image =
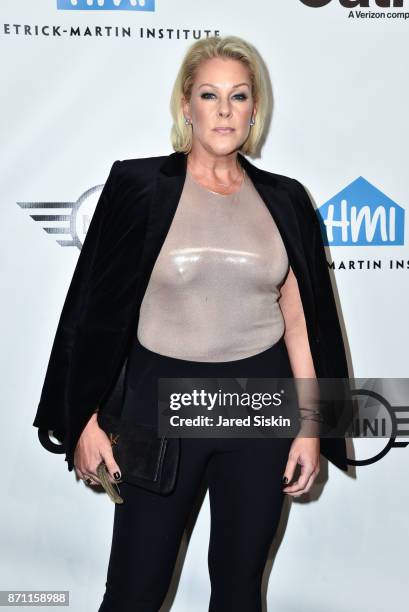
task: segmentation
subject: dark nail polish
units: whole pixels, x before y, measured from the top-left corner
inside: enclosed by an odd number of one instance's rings
[[[121,479],[120,478],[120,474],[117,470],[114,474],[114,478],[117,480]]]
[[[283,484],[287,484],[288,482],[288,478],[285,476],[283,476],[282,480]]]

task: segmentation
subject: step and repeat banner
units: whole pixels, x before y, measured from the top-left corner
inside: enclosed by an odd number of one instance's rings
[[[67,470],[64,455],[48,453],[39,443],[37,429],[32,426],[60,313],[83,240],[108,171],[115,160],[171,154],[169,95],[181,61],[190,43],[210,35],[239,35],[257,47],[270,70],[275,110],[261,157],[250,160],[263,169],[297,178],[306,187],[326,226],[328,257],[353,376],[367,381],[371,392],[386,399],[387,410],[381,419],[393,418],[408,428],[409,410],[405,379],[408,375],[409,312],[407,207],[409,199],[407,160],[409,85],[407,62],[409,50],[409,1],[277,0],[248,3],[244,0],[195,2],[187,0],[2,0],[0,5],[1,127],[1,307],[3,426],[0,431],[2,475],[0,590],[69,591],[71,609],[81,612],[97,610],[103,596],[111,541],[114,506],[106,494],[86,486]],[[322,457],[321,472],[311,492],[297,499],[286,497],[280,527],[272,545],[265,573],[264,595],[269,609],[284,612],[363,612],[404,611],[409,497],[406,475],[409,456],[408,438],[389,435],[373,439],[348,439],[349,471],[341,472]],[[207,492],[192,531],[186,530],[164,610],[206,612],[210,594],[207,560],[210,518]],[[384,378],[383,389],[372,383],[372,378]]]

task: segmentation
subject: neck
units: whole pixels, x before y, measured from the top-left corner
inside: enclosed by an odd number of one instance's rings
[[[224,184],[229,184],[239,179],[242,175],[242,169],[238,160],[237,150],[231,153],[232,154],[216,156],[204,150],[199,152],[193,148],[187,157],[187,162],[188,168],[196,175],[213,182]]]

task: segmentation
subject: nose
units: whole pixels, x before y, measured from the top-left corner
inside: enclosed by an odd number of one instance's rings
[[[222,99],[220,102],[218,111],[218,115],[221,117],[228,117],[231,113],[231,109],[228,101],[226,101]]]

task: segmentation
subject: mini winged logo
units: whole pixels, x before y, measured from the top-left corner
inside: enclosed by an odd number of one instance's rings
[[[103,185],[97,185],[87,190],[75,201],[59,201],[46,202],[42,201],[32,202],[16,202],[20,207],[31,212],[30,216],[34,221],[39,222],[46,233],[56,236],[56,242],[64,247],[70,247],[75,246],[81,251],[83,242]]]
[[[409,438],[409,407],[408,403],[393,405],[388,401],[385,395],[367,387],[376,386],[382,379],[369,379],[366,388],[357,389],[352,392],[359,401],[359,408],[350,433],[355,437],[364,437],[384,439],[386,444],[376,452],[370,452],[368,457],[348,457],[347,461],[350,465],[361,466],[373,464],[381,459],[393,448],[406,448],[409,444],[407,440],[397,440],[397,438]],[[408,397],[409,379],[393,379],[395,387],[405,391],[406,398]],[[386,383],[388,379],[383,379]]]

